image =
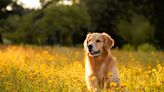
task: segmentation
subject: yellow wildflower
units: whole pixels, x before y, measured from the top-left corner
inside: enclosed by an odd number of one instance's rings
[[[116,87],[118,85],[114,82],[111,82],[110,85],[110,87]]]
[[[110,78],[114,75],[112,73],[108,73],[108,77]]]

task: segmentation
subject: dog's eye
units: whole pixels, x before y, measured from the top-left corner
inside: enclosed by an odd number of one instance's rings
[[[100,42],[100,40],[96,40],[96,42]]]

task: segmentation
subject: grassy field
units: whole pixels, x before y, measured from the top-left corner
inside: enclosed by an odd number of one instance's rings
[[[3,92],[86,92],[87,90],[85,82],[84,73],[84,53],[83,48],[64,47],[54,46],[56,47],[22,46],[0,46],[0,91]],[[111,50],[112,54],[116,57],[117,61],[117,66],[118,66],[121,79],[121,87],[127,87],[130,92],[164,92],[164,52],[141,52],[117,50]]]

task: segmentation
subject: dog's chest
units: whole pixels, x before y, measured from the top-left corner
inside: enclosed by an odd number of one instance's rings
[[[105,75],[105,72],[104,71],[107,65],[105,62],[101,63],[97,61],[98,62],[94,61],[91,61],[87,59],[86,60],[86,76],[92,76],[90,75],[99,76],[100,77]]]

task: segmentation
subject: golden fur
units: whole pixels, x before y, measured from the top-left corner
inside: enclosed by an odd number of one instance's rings
[[[102,88],[108,88],[111,81],[115,82],[118,86],[119,84],[119,77],[116,65],[115,64],[115,60],[111,54],[109,50],[114,44],[114,40],[106,33],[89,33],[86,38],[84,42],[84,48],[86,52],[86,61],[85,72],[86,82],[88,89],[93,91],[97,91]],[[88,45],[92,45],[92,47],[90,51]]]

